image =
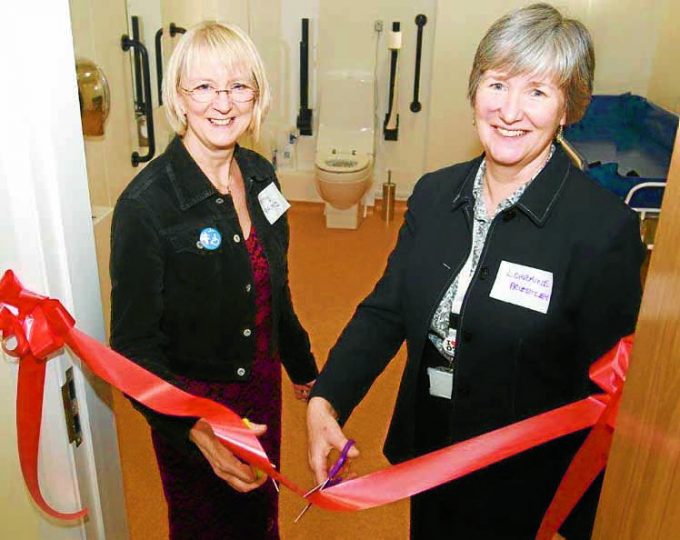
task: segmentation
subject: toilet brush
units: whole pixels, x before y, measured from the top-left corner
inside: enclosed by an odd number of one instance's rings
[[[395,193],[396,185],[391,182],[391,170],[388,170],[388,181],[382,184],[382,198],[381,217],[385,222],[389,222],[393,219],[394,215]]]

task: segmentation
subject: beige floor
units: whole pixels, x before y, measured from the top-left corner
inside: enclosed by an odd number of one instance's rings
[[[320,365],[324,360],[327,352],[353,312],[355,306],[370,290],[382,271],[388,254],[394,244],[401,219],[401,214],[388,226],[377,215],[369,216],[357,231],[326,230],[321,205],[295,204],[290,212],[291,236],[290,261],[290,281],[295,306],[301,320],[311,336],[313,350]],[[114,405],[118,426],[131,540],[154,540],[167,538],[166,510],[146,424],[121,395],[115,394]],[[293,524],[293,519],[303,505],[302,500],[284,489],[281,496],[280,526],[283,540],[322,538],[326,540],[363,538],[390,539],[404,539],[408,537],[408,502],[404,501],[381,508],[350,514],[335,514],[314,508],[297,524]],[[346,433],[356,439],[362,454],[352,468],[360,474],[386,466],[381,450],[404,361],[403,349],[371,390],[346,426]],[[312,479],[306,465],[306,435],[304,425],[305,406],[294,400],[288,379],[284,378],[282,471],[303,485],[312,485]]]

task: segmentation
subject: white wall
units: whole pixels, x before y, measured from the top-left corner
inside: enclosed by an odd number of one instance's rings
[[[663,0],[659,3],[663,6],[657,49],[654,58],[648,93],[648,97],[654,102],[680,115],[680,69],[678,69],[678,54],[680,50],[680,33],[679,29],[680,17],[680,3],[676,0]]]
[[[432,86],[433,90],[427,158],[427,169],[433,169],[472,158],[480,149],[476,135],[471,123],[472,114],[466,98],[467,81],[477,45],[490,25],[500,16],[514,8],[532,3],[519,0],[481,0],[477,2],[443,0],[438,2],[437,25]],[[646,0],[562,0],[553,4],[566,15],[582,20],[590,30],[594,41],[596,58],[595,93],[619,93],[630,91],[646,97],[662,24],[666,10],[665,2],[650,2]]]
[[[18,97],[15,85],[0,85],[0,97],[6,105],[0,142],[4,151],[0,155],[0,273],[12,267],[26,286],[38,292],[59,298],[75,316],[82,330],[103,340],[103,327],[92,228],[75,78],[74,59],[67,0],[33,0],[0,8],[7,29],[0,36],[0,47],[5,51],[15,50],[21,43],[21,55],[0,55],[0,69],[17,82],[34,81],[23,85]],[[86,504],[90,510],[90,518],[84,523],[67,526],[45,518],[31,503],[22,482],[16,455],[16,435],[14,431],[14,410],[16,366],[0,361],[0,465],[4,503],[0,509],[0,538],[54,540],[84,538],[126,538],[126,529],[115,432],[110,410],[76,368],[76,392],[80,401],[84,443],[78,449],[68,444],[59,388],[71,360],[66,354],[48,362],[40,462],[40,480],[47,500],[63,511],[73,511]],[[27,27],[42,39],[28,42],[23,32]],[[96,432],[89,431],[91,423],[97,426]],[[36,66],[40,67],[40,77],[36,79]]]
[[[310,106],[313,110],[315,135],[320,114],[318,94],[324,74],[333,71],[353,71],[373,73],[376,77],[377,104],[375,120],[376,134],[375,184],[374,190],[379,192],[381,183],[387,179],[387,168],[392,170],[392,179],[397,185],[398,195],[405,198],[410,192],[412,182],[423,173],[427,140],[427,127],[432,51],[434,40],[434,22],[435,0],[396,1],[392,0],[349,0],[342,2],[330,0],[281,0],[281,32],[287,50],[288,72],[289,91],[286,102],[281,104],[280,111],[274,110],[274,123],[269,125],[277,134],[279,145],[286,130],[295,125],[299,104],[299,49],[301,17],[310,17],[311,50],[310,55]],[[401,22],[403,45],[400,53],[399,102],[400,128],[398,142],[385,142],[382,134],[382,125],[388,106],[389,62],[390,55],[387,46],[387,37],[393,21]],[[412,99],[415,56],[416,33],[415,16],[420,13],[426,14],[429,23],[425,26],[421,74],[420,100],[423,104],[423,111],[417,114],[410,112],[408,107]],[[316,136],[300,138],[297,143],[297,169],[313,169]],[[375,32],[374,23],[382,20],[384,29],[382,33]],[[259,10],[253,20],[261,16],[263,10]],[[346,107],[352,107],[349,98]],[[262,39],[255,42],[260,46]]]
[[[581,18],[591,32],[595,46],[596,62],[595,93],[612,94],[629,91],[646,97],[651,75],[665,9],[665,1],[633,0],[599,0],[595,2],[587,2],[585,8],[574,9],[574,16]]]
[[[95,62],[104,72],[110,87],[111,107],[103,136],[86,138],[85,143],[89,191],[92,205],[108,207],[113,205],[124,188],[137,171],[130,163],[131,153],[138,149],[132,135],[134,131],[134,115],[130,55],[121,50],[120,39],[123,33],[128,33],[125,3],[121,0],[69,0],[73,34],[73,45],[76,56],[87,58]],[[152,77],[155,92],[155,70]],[[153,39],[150,46],[153,51]]]
[[[219,19],[237,23],[249,32],[263,58],[272,89],[273,103],[259,143],[253,146],[270,159],[274,148],[283,149],[289,133],[294,132],[299,106],[299,42],[301,38],[301,18],[309,18],[311,43],[309,100],[313,113],[315,135],[320,113],[318,103],[319,80],[325,72],[336,70],[375,72],[377,79],[375,190],[380,191],[379,184],[387,179],[387,168],[392,169],[399,196],[406,197],[410,192],[412,184],[424,171],[428,132],[427,125],[430,107],[429,95],[434,41],[436,0],[347,0],[343,2],[331,0],[203,0],[196,2],[181,0],[162,0],[161,5],[164,25],[174,22],[186,27],[206,18]],[[388,32],[394,20],[402,22],[403,47],[400,53],[400,73],[399,102],[400,123],[399,142],[385,142],[382,135],[382,125],[387,109],[389,70]],[[417,114],[411,113],[408,108],[412,98],[416,35],[415,16],[422,12],[429,18],[424,33],[424,50],[422,60],[420,94],[423,110]],[[296,142],[296,168],[313,171],[316,137],[302,136]],[[374,22],[383,20],[385,30],[380,34],[374,31]],[[164,38],[164,45],[172,46]],[[165,56],[171,52],[166,47]]]
[[[156,80],[155,36],[157,30],[162,27],[161,12],[161,0],[127,0],[127,12],[130,30],[127,33],[132,37],[131,17],[134,16],[138,17],[140,28],[140,41],[146,46],[149,56],[152,90],[153,106],[157,107],[159,103]],[[114,8],[120,9],[121,0],[112,0],[109,4],[115,4]],[[89,27],[91,29],[96,27],[98,20],[94,20]],[[99,14],[100,9],[96,8],[91,11]],[[162,37],[167,38],[167,29]],[[76,42],[80,41],[76,37]]]

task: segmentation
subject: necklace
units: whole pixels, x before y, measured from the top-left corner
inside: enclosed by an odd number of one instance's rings
[[[218,183],[217,181],[216,186],[218,187],[218,191],[224,195],[228,195],[232,193],[233,179],[232,172],[232,168],[233,158],[230,162],[228,172],[227,180],[225,184]]]
[[[513,190],[509,192],[508,196],[501,200],[498,204],[509,197],[518,190],[527,186],[534,180],[545,167],[552,157],[555,151],[555,145],[551,143],[550,149],[546,158],[539,167],[527,181],[513,182]],[[486,164],[486,159],[481,163],[484,168],[483,175],[483,179],[490,203],[492,202],[491,185],[489,178],[488,170]]]

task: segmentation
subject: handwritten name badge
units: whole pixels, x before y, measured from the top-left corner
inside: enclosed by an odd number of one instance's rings
[[[553,274],[546,271],[505,261],[502,261],[489,297],[543,313],[547,313],[552,292],[553,282]]]
[[[288,202],[283,196],[274,183],[271,183],[258,194],[258,199],[265,216],[270,224],[274,223],[290,208],[290,204]]]

